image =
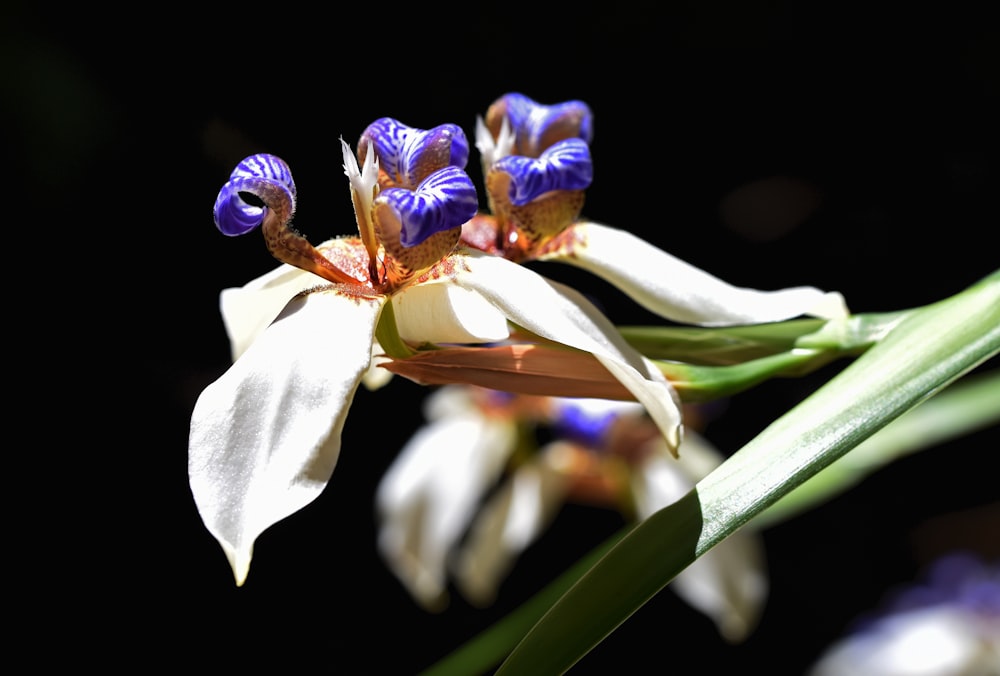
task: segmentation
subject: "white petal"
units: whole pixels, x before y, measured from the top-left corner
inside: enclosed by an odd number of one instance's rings
[[[320,277],[287,264],[283,264],[274,270],[240,287],[224,289],[220,295],[220,310],[231,345],[233,361],[237,360],[249,346],[283,309],[290,299],[302,291],[328,282]]]
[[[402,450],[379,484],[376,496],[377,511],[381,521],[378,542],[380,551],[395,574],[406,586],[415,599],[429,610],[440,610],[446,599],[446,560],[468,525],[480,498],[497,479],[514,447],[516,429],[508,422],[486,418],[476,413],[443,418],[420,429]]]
[[[628,232],[591,222],[580,222],[573,227],[577,239],[569,256],[559,252],[540,258],[568,263],[585,269],[612,283],[651,312],[675,321],[699,325],[714,326],[780,321],[804,315],[826,318],[841,318],[847,316],[848,310],[841,294],[804,286],[768,291],[734,286],[656,247]]]
[[[376,339],[372,347],[372,358],[371,363],[362,380],[363,385],[370,391],[375,391],[385,386],[392,378],[394,374],[386,369],[379,367],[379,364],[385,363],[391,361],[389,357],[382,356],[385,352]]]
[[[671,582],[671,589],[689,604],[713,620],[724,638],[734,643],[744,640],[757,625],[768,594],[768,582],[763,544],[757,532],[744,529],[733,534],[685,569]],[[721,462],[723,456],[698,434],[689,431],[681,445],[679,461],[658,453],[649,456],[633,477],[633,492],[639,517],[644,519],[688,493],[696,483]]]
[[[505,316],[477,293],[445,282],[421,284],[409,287],[393,297],[393,307],[398,331],[401,338],[414,343],[426,342],[441,343],[480,343],[501,341],[509,337],[509,330]]]
[[[768,594],[768,584],[763,543],[758,533],[741,530],[731,535],[682,571],[671,583],[671,589],[690,605],[713,620],[723,638],[732,643],[744,641],[757,626]]]
[[[532,461],[519,467],[479,512],[468,539],[454,562],[456,583],[470,602],[482,606],[488,605],[494,601],[499,586],[523,551],[532,544],[551,522],[565,498],[567,483],[565,475],[558,471],[541,455]]]
[[[217,538],[231,563],[237,583],[242,584],[248,572],[254,541],[266,528],[305,506],[319,495],[328,482],[339,455],[341,433],[353,395],[370,362],[373,330],[385,299],[357,300],[326,290],[295,298],[228,371],[200,394],[192,415],[189,449],[189,471],[192,493],[206,527]]]
[[[657,368],[629,345],[606,317],[581,294],[566,286],[546,279],[528,268],[497,257],[473,251],[463,255],[454,255],[456,272],[454,283],[477,291],[498,308],[513,322],[549,340],[592,353],[645,407],[674,448],[679,443],[681,419],[676,393]]]

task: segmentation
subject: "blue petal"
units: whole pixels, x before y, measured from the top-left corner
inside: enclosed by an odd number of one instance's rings
[[[400,241],[403,246],[411,247],[421,243],[433,234],[460,226],[473,217],[478,209],[478,197],[472,181],[461,168],[450,166],[435,172],[429,176],[413,191],[402,188],[390,188],[382,191],[378,199],[386,201],[396,209],[401,221]]]
[[[247,203],[240,194],[241,192],[255,195],[265,202],[274,198],[276,188],[278,196],[288,201],[294,209],[296,190],[288,164],[278,157],[267,153],[249,156],[239,163],[231,174],[230,179],[220,190],[214,206],[214,217],[217,228],[226,236],[236,236],[244,234],[259,226],[262,222],[267,208]]]
[[[566,124],[568,130],[578,126],[572,135],[589,144],[593,136],[593,115],[588,105],[582,101],[573,100],[551,105],[543,105],[520,93],[509,93],[500,98],[496,104],[505,107],[505,113],[515,134],[518,146],[523,152],[536,156],[546,149],[541,147],[542,139],[551,128],[558,124]]]
[[[392,118],[385,117],[375,121],[363,133],[360,148],[365,148],[365,139],[370,139],[374,144],[381,168],[398,185],[412,189],[431,173],[446,166],[466,167],[469,156],[469,144],[463,130],[455,124],[445,124],[426,130],[410,127]]]
[[[583,407],[571,406],[562,406],[559,410],[558,419],[552,423],[557,435],[576,442],[581,443],[591,448],[600,448],[608,430],[618,417],[617,413],[613,411],[590,411]]]
[[[593,173],[592,162],[588,145],[583,140],[574,138],[562,141],[550,147],[537,159],[516,155],[512,155],[502,158],[494,165],[494,169],[509,173],[512,178],[510,196],[511,202],[516,206],[522,206],[546,192],[557,190],[584,190],[592,183]]]

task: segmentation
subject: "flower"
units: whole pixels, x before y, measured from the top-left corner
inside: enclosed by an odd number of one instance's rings
[[[447,604],[449,577],[468,600],[480,605],[489,604],[519,555],[543,533],[565,502],[582,502],[620,511],[627,519],[644,519],[688,493],[696,482],[721,462],[723,456],[698,434],[688,429],[676,460],[638,403],[585,398],[517,396],[478,387],[444,386],[426,400],[427,424],[415,433],[381,480],[375,501],[380,522],[378,548],[392,570],[423,608],[437,611]],[[722,635],[733,642],[744,639],[755,626],[768,590],[761,540],[753,531],[743,530],[726,539],[677,576],[670,588],[716,622]],[[539,445],[537,431],[549,431],[554,440]]]
[[[374,121],[361,135],[356,157],[341,138],[341,149],[359,235],[337,237],[314,246],[291,226],[298,194],[288,165],[275,155],[253,155],[240,162],[215,200],[215,221],[222,234],[236,236],[260,228],[270,251],[283,265],[242,287],[222,290],[219,304],[232,348],[233,366],[200,394],[193,410],[189,440],[189,480],[201,518],[226,553],[238,585],[246,579],[255,540],[262,531],[314,500],[327,484],[339,457],[341,432],[357,386],[380,387],[395,372],[421,382],[437,382],[434,372],[489,374],[513,390],[555,395],[627,398],[642,404],[674,452],[682,439],[678,396],[658,368],[625,341],[611,322],[579,292],[518,264],[530,260],[570,262],[595,271],[665,317],[705,324],[768,321],[808,314],[834,318],[847,314],[841,296],[807,287],[770,292],[737,289],[622,231],[579,219],[583,193],[591,181],[591,113],[580,101],[544,107],[518,93],[497,100],[477,129],[477,145],[483,156],[491,214],[478,213],[478,194],[464,170],[470,152],[464,132],[452,123],[421,131],[388,117]],[[557,365],[582,365],[585,382],[565,378]],[[462,351],[461,366],[424,359],[435,352],[449,360]]]
[[[879,613],[867,618],[851,633],[828,647],[809,671],[812,676],[833,676],[841,674],[891,676],[913,676],[988,675],[1000,673],[1000,565],[988,562],[969,552],[955,552],[940,558],[930,566],[926,580],[896,593]]]
[[[569,101],[551,106],[541,105],[521,93],[509,93],[496,100],[488,109],[485,120],[477,118],[476,139],[481,155],[490,208],[495,220],[496,236],[490,241],[509,258],[516,260],[528,258],[540,244],[563,231],[578,217],[584,202],[584,191],[592,182],[592,164],[589,147],[592,136],[592,115],[588,106],[580,101]]]
[[[262,531],[313,501],[326,486],[339,457],[341,432],[354,394],[380,350],[408,352],[421,345],[439,343],[488,343],[508,339],[512,323],[543,341],[592,354],[647,410],[674,447],[680,438],[680,414],[673,390],[657,368],[626,343],[607,319],[580,294],[506,259],[458,245],[462,227],[479,207],[474,188],[463,168],[469,154],[464,134],[455,124],[420,131],[386,117],[371,124],[361,136],[357,159],[344,141],[340,141],[360,236],[334,238],[315,247],[291,227],[297,194],[288,164],[273,155],[254,155],[241,162],[220,191],[215,207],[216,224],[225,235],[239,235],[260,227],[269,250],[286,264],[239,291],[224,291],[220,300],[236,359],[230,369],[201,393],[192,414],[189,442],[189,482],[201,517],[226,554],[239,586],[246,580],[255,540]],[[252,194],[263,206],[247,201]]]
[[[593,135],[592,112],[583,101],[569,101],[547,107],[519,93],[508,93],[490,105],[485,120],[477,118],[476,145],[480,151],[492,215],[479,214],[463,226],[462,241],[469,246],[522,262],[528,260],[561,262],[585,269],[608,281],[650,311],[669,320],[707,326],[731,325],[780,321],[802,315],[831,319],[846,317],[849,312],[841,294],[804,286],[769,291],[736,287],[661,250],[627,231],[580,218],[585,190],[593,180],[589,143]]]

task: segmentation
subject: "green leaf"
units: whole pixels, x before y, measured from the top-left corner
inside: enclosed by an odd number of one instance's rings
[[[853,486],[877,470],[899,458],[943,443],[950,439],[1000,423],[1000,368],[968,375],[941,393],[903,414],[843,456],[790,492],[754,519],[750,524],[755,528],[766,528],[798,515]]]
[[[542,617],[502,664],[497,674],[559,674],[568,670],[691,563],[758,514],[889,423],[1000,351],[1000,270],[960,294],[930,306],[909,312],[886,336],[816,392],[775,422],[696,485],[688,495],[636,526],[602,558]]]

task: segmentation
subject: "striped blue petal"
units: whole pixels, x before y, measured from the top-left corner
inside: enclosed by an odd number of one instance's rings
[[[256,154],[243,159],[232,172],[229,180],[220,190],[214,206],[214,217],[217,228],[227,236],[243,235],[261,225],[268,207],[250,204],[244,200],[240,193],[248,193],[260,198],[265,205],[279,199],[287,205],[289,214],[294,210],[296,190],[288,165],[279,157],[268,154]]]
[[[516,206],[522,206],[535,199],[544,193],[556,190],[584,190],[592,183],[593,171],[589,147],[585,141],[574,137],[560,142],[545,150],[538,159],[517,155],[510,155],[499,160],[494,166],[494,170],[503,171],[511,175],[510,201]]]
[[[413,189],[431,173],[446,166],[455,166],[462,169],[466,166],[469,156],[469,144],[463,130],[455,124],[443,124],[427,130],[410,127],[392,118],[384,117],[371,123],[362,135],[361,148],[366,146],[365,139],[372,141],[382,170],[389,176],[395,186]]]
[[[474,216],[478,209],[478,197],[472,181],[461,168],[450,166],[430,174],[414,191],[403,188],[390,188],[383,191],[377,200],[387,202],[394,207],[401,220],[400,242],[405,248],[419,244],[435,233],[460,226]]]
[[[521,154],[538,157],[553,141],[546,142],[546,136],[551,134],[556,141],[574,137],[580,139],[589,144],[593,136],[593,115],[588,105],[582,101],[573,100],[551,105],[543,105],[520,93],[508,93],[499,99],[494,105],[506,115],[516,138],[516,146]]]

